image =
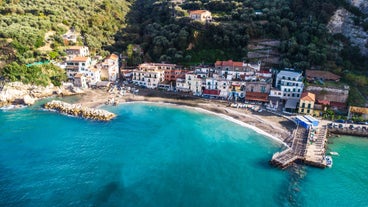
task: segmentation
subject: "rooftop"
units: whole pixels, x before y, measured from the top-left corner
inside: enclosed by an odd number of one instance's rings
[[[306,78],[309,80],[319,79],[335,81],[339,81],[341,77],[328,71],[314,70],[306,70]]]
[[[315,100],[315,94],[313,93],[307,92],[303,92],[301,96],[301,100],[313,102],[315,102],[316,98]]]
[[[351,110],[349,111],[353,113],[368,114],[368,108],[362,107],[360,107],[350,106],[349,110]]]
[[[206,12],[210,12],[207,10],[195,10],[188,12],[191,14],[189,15],[194,14],[202,14]]]
[[[90,57],[84,57],[76,56],[78,57],[73,57],[75,58],[71,59],[71,61],[76,62],[87,62],[89,58]]]
[[[227,67],[225,66],[232,67],[242,67],[244,66],[243,62],[237,62],[230,60],[226,61],[216,61],[215,63],[215,67]]]
[[[292,71],[281,70],[277,75],[278,76],[282,76],[294,78],[298,79],[302,74],[300,72]]]
[[[70,46],[66,49],[69,50],[79,50],[83,48],[84,47],[86,46]]]

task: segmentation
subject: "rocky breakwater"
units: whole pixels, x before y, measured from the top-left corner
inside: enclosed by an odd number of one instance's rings
[[[117,116],[115,114],[101,109],[96,109],[82,106],[79,104],[70,104],[65,102],[54,100],[52,101],[47,103],[44,105],[44,109],[55,110],[63,114],[72,115],[72,116],[81,117],[87,119],[97,120],[104,121],[108,121],[112,119]]]

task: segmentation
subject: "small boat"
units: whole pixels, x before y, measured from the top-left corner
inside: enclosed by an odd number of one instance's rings
[[[331,155],[339,156],[339,153],[337,152],[330,152]]]
[[[333,164],[333,161],[331,156],[326,156],[325,158],[327,167],[331,168]]]

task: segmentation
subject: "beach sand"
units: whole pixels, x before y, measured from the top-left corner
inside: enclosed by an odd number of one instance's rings
[[[290,135],[295,128],[295,124],[284,117],[276,115],[266,111],[258,112],[242,108],[234,108],[229,106],[229,102],[221,100],[214,100],[204,99],[194,96],[179,93],[148,89],[139,89],[138,94],[126,93],[124,96],[117,93],[110,93],[105,89],[86,89],[84,94],[78,102],[83,105],[89,107],[98,107],[105,104],[109,100],[113,99],[119,103],[119,104],[127,102],[143,102],[166,103],[174,104],[203,109],[224,117],[231,121],[253,129],[265,135],[278,140],[289,145],[291,144]]]

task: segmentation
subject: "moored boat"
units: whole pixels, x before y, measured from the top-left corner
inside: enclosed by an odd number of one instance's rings
[[[331,168],[333,164],[333,161],[331,156],[326,156],[325,158],[326,162],[326,166]]]
[[[330,152],[331,155],[339,156],[339,153],[337,152]]]

